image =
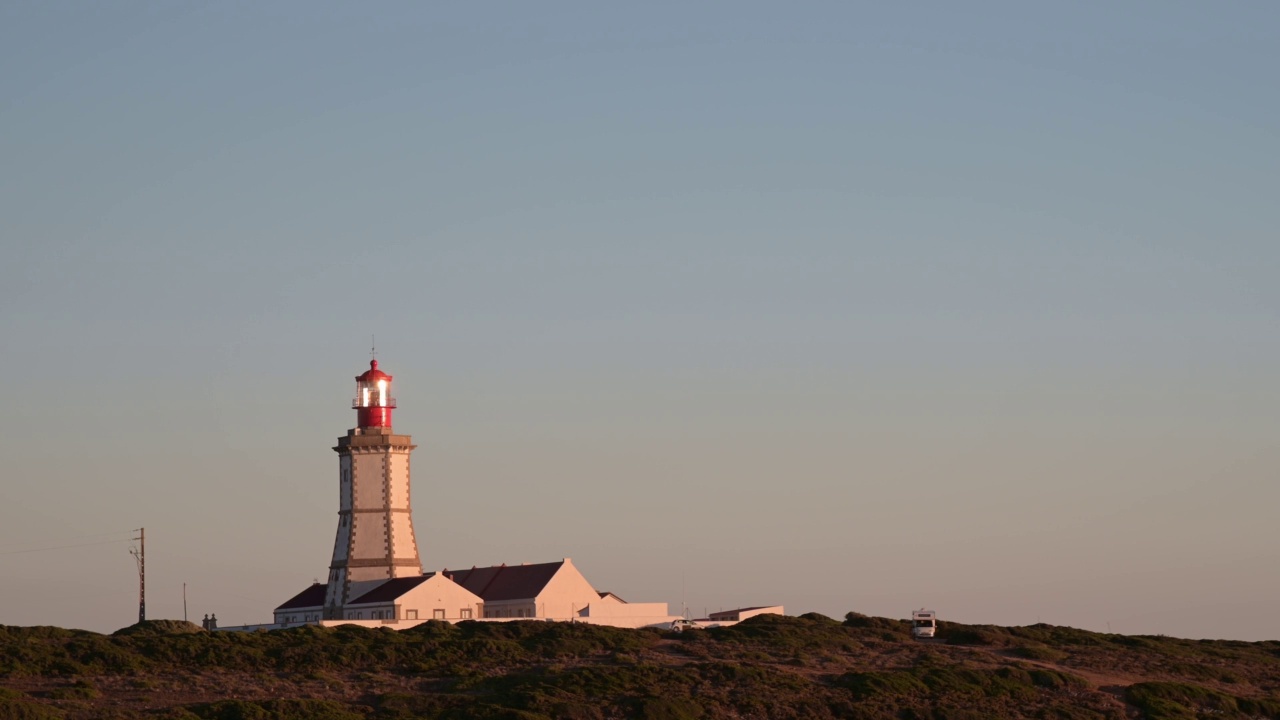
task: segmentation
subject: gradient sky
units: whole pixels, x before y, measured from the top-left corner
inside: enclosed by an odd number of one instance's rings
[[[349,402],[375,332],[382,366],[396,377],[397,430],[414,435],[414,516],[426,569],[573,558],[597,588],[693,611],[782,602],[791,613],[904,615],[926,605],[946,619],[1002,624],[1055,623],[1116,632],[1250,639],[1280,639],[1280,332],[1280,93],[1280,5],[1270,0],[1047,3],[978,1],[963,3],[0,3],[0,370],[8,383],[0,425],[0,624],[52,624],[112,631],[136,618],[136,577],[127,542],[19,553],[119,538],[146,526],[150,615],[181,618],[184,581],[193,618],[215,611],[223,624],[269,621],[272,608],[327,571],[337,516],[336,438],[355,422]]]

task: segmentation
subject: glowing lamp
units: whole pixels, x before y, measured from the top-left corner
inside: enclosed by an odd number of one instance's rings
[[[396,402],[390,393],[391,376],[379,370],[377,359],[370,361],[370,369],[356,378],[357,388],[356,396],[351,406],[357,410],[358,428],[392,427],[392,411],[396,406]]]

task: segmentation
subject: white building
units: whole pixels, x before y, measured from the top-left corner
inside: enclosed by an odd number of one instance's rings
[[[445,575],[483,599],[485,619],[531,618],[636,627],[669,622],[675,618],[669,614],[667,603],[628,603],[612,593],[602,593],[595,590],[568,557],[559,562],[511,566],[503,565],[459,571],[443,571]]]
[[[496,566],[423,574],[414,531],[411,507],[410,456],[415,447],[410,436],[394,434],[391,419],[397,402],[391,395],[392,376],[380,371],[375,359],[368,370],[356,378],[357,425],[333,448],[339,455],[339,519],[327,583],[314,583],[274,610],[275,628],[311,623],[409,626],[431,619],[454,621],[469,620],[547,619],[635,627],[672,622],[666,603],[627,603],[613,594],[596,591],[569,558],[549,563]]]
[[[719,623],[732,622],[739,622],[758,615],[767,614],[785,615],[785,611],[782,605],[774,606],[761,606],[747,607],[730,610],[709,613],[708,620]]]

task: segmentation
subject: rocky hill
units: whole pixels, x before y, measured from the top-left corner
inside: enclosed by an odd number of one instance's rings
[[[1280,642],[1193,641],[1165,637],[1112,635],[1045,625],[1010,628],[945,624],[937,642],[912,641],[906,622],[849,614],[843,622],[813,614],[800,617],[760,616],[733,627],[676,633],[541,622],[426,624],[410,630],[311,627],[247,634],[206,632],[193,625],[168,621],[143,623],[109,635],[47,627],[0,627],[0,718],[318,719],[481,718],[600,720],[608,718],[1041,718],[1066,720],[1112,718],[1280,718]]]

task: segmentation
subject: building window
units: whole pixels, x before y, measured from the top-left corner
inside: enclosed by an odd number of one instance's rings
[[[472,619],[472,610],[468,608],[464,608],[460,610],[460,619]]]
[[[418,620],[418,611],[415,609],[405,610],[405,615],[407,620]]]
[[[445,610],[441,609],[433,609],[433,619],[441,620],[445,619]]]

